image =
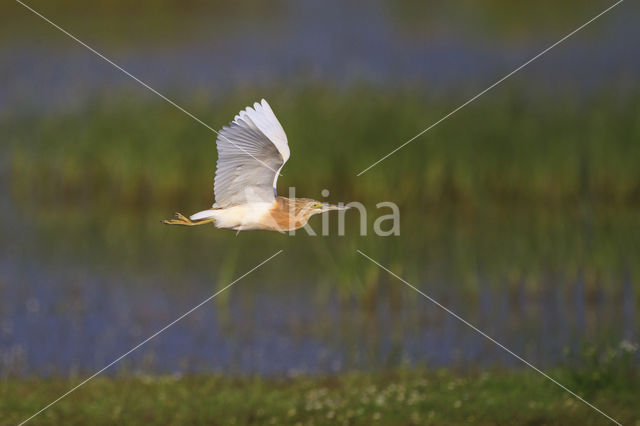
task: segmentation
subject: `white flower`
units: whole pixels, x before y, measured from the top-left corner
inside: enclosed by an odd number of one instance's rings
[[[623,352],[633,353],[637,351],[638,349],[638,344],[634,344],[634,343],[630,341],[625,339],[620,342],[619,347]]]

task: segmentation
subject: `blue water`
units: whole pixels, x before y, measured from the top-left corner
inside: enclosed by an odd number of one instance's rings
[[[417,296],[397,280],[389,280],[379,289],[379,301],[371,308],[365,308],[357,297],[343,299],[332,293],[324,294],[313,284],[302,281],[274,287],[272,276],[257,272],[229,289],[225,302],[209,302],[155,338],[115,367],[113,371],[181,373],[208,371],[228,373],[293,374],[377,369],[405,365],[474,367],[479,366],[519,366],[518,361],[429,301]],[[101,368],[227,284],[204,277],[177,282],[161,279],[155,267],[146,278],[139,275],[132,279],[77,264],[42,265],[26,251],[9,255],[6,245],[0,266],[0,371],[4,374],[64,374]],[[593,301],[586,298],[584,281],[580,278],[568,286],[560,278],[549,276],[542,292],[536,298],[510,286],[486,282],[475,299],[453,283],[430,281],[416,283],[428,294],[533,363],[543,366],[556,365],[564,360],[564,351],[569,348],[576,349],[584,342],[605,340],[613,343],[635,338],[636,299],[630,282],[623,283],[621,294],[612,295],[600,290]],[[403,303],[394,306],[393,298],[402,293]]]

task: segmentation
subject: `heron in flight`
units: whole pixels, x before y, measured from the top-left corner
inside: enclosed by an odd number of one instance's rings
[[[213,223],[218,228],[240,230],[264,230],[287,231],[297,229],[305,225],[312,215],[331,210],[342,210],[348,208],[341,205],[334,205],[307,198],[289,198],[277,196],[276,183],[280,171],[290,156],[290,152],[286,135],[281,125],[265,99],[240,112],[228,126],[224,126],[218,134],[217,141],[218,160],[214,183],[215,202],[211,208],[194,214],[188,218],[177,212],[174,219],[164,220],[164,224],[192,226]]]

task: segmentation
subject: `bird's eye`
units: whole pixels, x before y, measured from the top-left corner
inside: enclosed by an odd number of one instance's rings
[[[322,206],[322,203],[321,203],[317,202],[319,203],[315,203],[313,207],[316,208],[318,208]]]

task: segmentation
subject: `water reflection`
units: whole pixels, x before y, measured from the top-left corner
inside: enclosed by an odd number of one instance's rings
[[[286,252],[161,335],[123,362],[116,370],[175,373],[214,371],[229,373],[291,374],[376,369],[416,364],[432,366],[517,366],[518,362],[420,296],[355,254],[353,246],[360,246],[414,284],[535,364],[546,366],[560,363],[567,348],[577,348],[584,342],[613,342],[637,337],[636,295],[631,276],[611,265],[603,270],[584,264],[575,269],[538,257],[536,266],[523,266],[532,259],[509,258],[511,268],[523,267],[523,273],[509,276],[502,265],[492,268],[489,261],[506,256],[506,250],[478,256],[469,270],[461,271],[456,240],[460,225],[456,221],[436,239],[424,232],[398,241],[362,238],[280,237],[280,241],[259,233],[233,234],[213,229],[179,234],[155,222],[146,232],[135,213],[123,222],[123,235],[131,241],[148,244],[147,249],[131,250],[120,240],[109,242],[100,226],[114,219],[87,210],[87,223],[75,222],[73,216],[28,226],[3,229],[1,274],[0,329],[1,370],[4,375],[69,373],[99,369],[281,247]],[[499,245],[492,228],[482,234],[483,244]],[[594,222],[594,234],[600,234],[612,224],[600,218]],[[512,233],[508,237],[531,247],[531,235]],[[464,239],[470,252],[481,252],[473,238]],[[450,258],[438,254],[445,234]],[[31,229],[15,244],[16,229]],[[436,227],[446,223],[432,217]],[[489,222],[474,229],[493,226]],[[562,251],[550,250],[562,257]]]

